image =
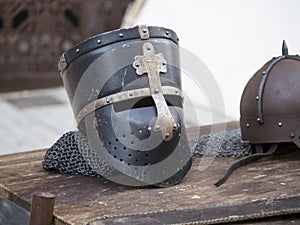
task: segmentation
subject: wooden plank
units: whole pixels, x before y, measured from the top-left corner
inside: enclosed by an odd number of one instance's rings
[[[55,199],[55,196],[50,193],[37,193],[33,195],[31,208],[30,213],[30,225],[51,225],[53,220],[53,215]]]
[[[213,224],[226,223],[229,221],[235,221],[233,222],[244,220],[257,219],[261,217],[265,218],[267,214],[269,216],[276,214],[277,215],[288,215],[284,213],[292,214],[295,210],[299,212],[300,202],[300,197],[292,197],[290,198],[283,198],[272,201],[272,205],[265,200],[246,202],[242,204],[222,205],[216,205],[197,208],[190,208],[183,210],[180,209],[176,210],[157,212],[152,212],[145,214],[136,214],[113,217],[101,218],[90,222],[89,225],[108,225],[112,224],[119,225],[126,225],[130,223],[130,225],[134,225],[171,224],[188,224],[194,223],[203,224]]]
[[[213,185],[237,159],[231,158],[216,158],[210,166],[204,171],[199,171],[199,164],[202,158],[198,157],[193,157],[193,165],[190,171],[181,183],[173,187],[165,188],[142,188],[128,187],[116,184],[103,178],[93,178],[75,175],[60,174],[42,169],[42,161],[46,150],[37,151],[0,156],[0,194],[19,205],[29,210],[32,195],[37,192],[49,192],[56,196],[55,211],[55,224],[82,224],[101,218],[120,216],[145,213],[164,212],[175,210],[184,210],[204,207],[215,205],[226,205],[241,204],[254,201],[271,201],[278,198],[286,198],[300,195],[300,169],[299,165],[300,151],[296,151],[288,146],[283,146],[284,153],[275,155],[240,168],[234,172],[226,183],[218,188]]]

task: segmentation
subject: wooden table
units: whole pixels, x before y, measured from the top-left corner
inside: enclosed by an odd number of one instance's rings
[[[46,150],[41,150],[0,156],[0,194],[25,209],[30,210],[32,195],[38,192],[49,192],[55,195],[54,225],[67,224],[88,224],[92,225],[103,224],[172,224],[176,223],[183,224],[199,221],[203,224],[207,223],[241,221],[245,224],[256,222],[262,224],[293,224],[300,223],[300,151],[290,150],[286,146],[284,153],[267,158],[242,167],[235,171],[225,184],[217,188],[213,185],[237,159],[231,158],[216,158],[211,165],[204,171],[199,171],[199,164],[202,157],[194,157],[193,166],[182,182],[175,186],[167,188],[129,187],[119,185],[102,178],[93,178],[76,175],[69,175],[46,171],[42,167],[42,161]],[[229,123],[227,127],[232,128],[237,127],[238,123]],[[189,135],[194,135],[196,130],[189,130]],[[201,131],[206,132],[210,127],[204,127]]]

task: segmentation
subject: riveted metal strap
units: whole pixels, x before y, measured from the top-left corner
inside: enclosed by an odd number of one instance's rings
[[[176,129],[176,124],[174,119],[170,112],[164,97],[163,94],[160,78],[160,72],[164,73],[167,72],[166,61],[162,53],[155,54],[154,46],[148,42],[143,45],[143,51],[144,55],[140,56],[141,55],[135,56],[135,60],[133,63],[134,68],[136,69],[136,73],[141,76],[144,74],[148,75],[150,90],[151,95],[155,103],[157,111],[157,117],[156,122],[154,127],[154,131],[162,131],[163,141],[169,141],[172,139],[173,129]]]
[[[297,55],[282,55],[284,56],[275,57],[270,61],[266,69],[262,72],[262,76],[259,84],[258,91],[258,95],[256,96],[257,104],[257,122],[260,122],[258,123],[263,124],[264,122],[263,115],[263,111],[262,107],[263,103],[263,94],[266,81],[270,73],[270,72],[275,65],[276,64],[280,61],[284,59],[290,59],[299,60],[300,62],[300,57]]]
[[[124,41],[143,39],[149,35],[149,38],[162,38],[173,42],[177,45],[179,40],[176,33],[172,30],[160,27],[147,26],[148,32],[145,34],[141,35],[139,31],[140,26],[135,26],[137,27],[120,29],[99,34],[89,38],[81,42],[73,47],[65,53],[66,62],[69,64],[78,58],[92,51],[118,42],[122,45]],[[143,34],[143,25],[140,30]]]
[[[271,70],[275,64],[287,56],[284,55],[276,58],[273,58],[265,70],[263,71],[262,76],[260,81],[258,90],[258,94],[256,98],[257,102],[257,121],[262,124],[264,122],[263,119],[262,101],[264,88],[267,78]]]
[[[140,88],[142,89],[137,89],[133,90],[125,91],[110,95],[96,100],[92,102],[87,105],[82,109],[81,109],[76,118],[77,124],[79,124],[82,120],[84,118],[89,114],[100,108],[105,106],[111,104],[128,100],[132,100],[144,97],[152,96],[149,88]],[[163,95],[169,95],[178,96],[182,98],[182,91],[179,89],[175,87],[169,86],[164,86],[163,85],[162,90]]]
[[[150,34],[149,35],[149,30],[147,26],[148,25],[139,25],[138,29],[139,29],[140,38],[144,40],[149,38]]]
[[[63,53],[60,58],[59,62],[58,63],[58,70],[60,73],[62,75],[64,71],[67,67],[67,65],[68,65],[65,57],[65,53]]]

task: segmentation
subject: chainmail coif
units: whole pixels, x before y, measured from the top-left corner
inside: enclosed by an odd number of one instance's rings
[[[97,165],[99,161],[96,156],[91,155],[91,157],[85,159],[80,151],[91,152],[87,139],[80,131],[71,131],[66,133],[55,143],[48,150],[45,155],[43,163],[43,168],[49,170],[55,170],[61,173],[77,174],[94,177],[99,177],[100,175],[94,171],[91,165]],[[212,155],[216,155],[220,157],[230,157],[245,156],[250,154],[250,146],[244,145],[242,142],[240,129],[235,129],[237,130],[226,131],[225,134],[219,133],[201,136],[190,141],[191,146],[195,146],[194,156]],[[109,171],[110,167],[107,165],[100,165],[102,170]]]
[[[44,158],[43,164],[43,168],[49,170],[56,170],[60,173],[64,173],[79,174],[94,177],[101,176],[97,174],[87,162],[79,150],[79,146],[85,148],[89,148],[87,141],[85,137],[81,132],[77,131],[71,131],[66,133],[61,137],[59,139],[47,152]]]

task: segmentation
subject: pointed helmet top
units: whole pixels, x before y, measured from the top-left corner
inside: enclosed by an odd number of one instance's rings
[[[288,55],[288,48],[286,43],[284,39],[283,41],[282,48],[282,55]]]

